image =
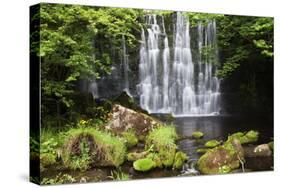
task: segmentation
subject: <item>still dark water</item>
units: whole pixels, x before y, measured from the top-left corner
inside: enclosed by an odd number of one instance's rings
[[[125,173],[130,175],[130,179],[159,178],[163,177],[180,176],[200,175],[196,168],[196,162],[200,156],[200,155],[196,153],[196,149],[203,147],[206,141],[213,139],[226,141],[228,135],[240,131],[245,131],[254,130],[259,131],[260,134],[259,139],[257,144],[267,143],[273,139],[273,119],[260,116],[255,117],[243,116],[212,116],[210,117],[187,117],[175,118],[172,123],[175,125],[177,133],[182,136],[191,136],[194,131],[200,131],[204,133],[204,138],[197,140],[190,138],[178,141],[179,149],[186,153],[189,157],[188,162],[184,165],[182,170],[160,169],[154,169],[145,173],[134,171],[131,163],[127,162],[119,168]],[[53,178],[60,173],[65,173],[69,174],[79,181],[79,179],[87,177],[86,178],[88,182],[103,181],[110,181],[111,172],[116,169],[112,168],[97,168],[84,172],[68,170],[59,170],[56,168],[51,168],[42,174],[43,177]],[[254,158],[246,159],[245,168],[249,171],[257,171],[272,170],[273,164],[273,156],[266,158]],[[240,168],[235,172],[241,172]]]
[[[175,124],[178,135],[189,136],[195,131],[200,131],[204,133],[204,137],[198,141],[192,139],[188,139],[180,141],[179,144],[180,149],[185,151],[190,157],[196,159],[198,158],[198,154],[195,152],[197,148],[203,147],[204,143],[209,140],[213,139],[222,140],[226,140],[228,135],[237,132],[241,131],[242,132],[246,131],[253,130],[259,131],[260,135],[259,136],[258,144],[266,143],[270,141],[273,136],[273,120],[269,118],[260,116],[255,117],[237,116],[212,116],[208,117],[188,117],[178,118],[174,119],[173,123]]]

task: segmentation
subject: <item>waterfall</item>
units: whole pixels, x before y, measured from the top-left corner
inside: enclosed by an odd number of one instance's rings
[[[124,82],[123,91],[127,92],[128,95],[130,95],[129,84],[128,74],[129,70],[129,55],[127,53],[126,47],[126,43],[124,35],[122,35],[122,52],[123,50],[122,59],[122,63],[121,63],[123,68]]]
[[[169,46],[169,38],[166,32],[164,20],[163,16],[159,17],[155,15],[147,15],[146,19],[147,29],[142,31],[141,38],[139,73],[140,82],[138,85],[138,90],[140,97],[140,105],[150,113],[171,113],[175,116],[194,116],[215,115],[219,113],[220,84],[219,80],[215,75],[218,58],[218,53],[216,37],[216,24],[215,20],[207,20],[206,23],[199,22],[197,28],[197,35],[191,40],[196,40],[198,44],[195,50],[198,54],[198,58],[193,59],[192,54],[189,19],[185,16],[178,12],[176,15],[176,23],[174,24],[173,39],[173,50]]]

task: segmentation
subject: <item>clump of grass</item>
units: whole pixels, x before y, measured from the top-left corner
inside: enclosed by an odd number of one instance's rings
[[[136,135],[134,130],[130,129],[131,130],[128,130],[122,133],[122,136],[125,140],[127,147],[130,148],[134,146],[138,143],[138,139]]]
[[[129,180],[130,178],[129,174],[124,173],[119,167],[117,170],[115,170],[111,171],[111,176],[108,177],[111,178],[111,179],[120,181]]]
[[[146,149],[151,148],[149,147],[153,146],[153,150],[157,152],[159,155],[164,166],[168,167],[173,165],[175,155],[177,147],[176,143],[175,142],[177,138],[178,137],[174,127],[172,126],[160,126],[149,133],[146,140]]]
[[[71,169],[75,169],[86,170],[92,166],[115,166],[117,167],[123,163],[125,158],[126,153],[126,149],[124,141],[121,138],[113,136],[113,135],[107,132],[100,131],[94,128],[73,128],[69,130],[66,134],[65,142],[62,156],[64,164]]]

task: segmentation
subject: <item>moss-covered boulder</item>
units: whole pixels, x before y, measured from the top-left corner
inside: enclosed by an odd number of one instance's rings
[[[173,169],[178,169],[182,168],[182,167],[184,163],[188,158],[188,156],[184,153],[180,151],[178,151],[175,155],[175,157],[173,165]]]
[[[174,160],[176,152],[177,146],[175,143],[177,136],[175,129],[173,126],[160,126],[149,133],[146,139],[146,144],[145,146],[146,150],[147,150],[152,147],[154,152],[158,153],[161,160],[163,164],[163,166],[168,167],[172,167]]]
[[[64,165],[72,169],[76,169],[85,170],[93,166],[113,166],[118,167],[124,162],[126,153],[126,147],[123,139],[114,136],[109,133],[105,132],[99,131],[93,128],[79,128],[70,130],[65,134],[67,134],[63,148],[62,157]]]
[[[196,131],[192,133],[192,137],[196,139],[199,139],[203,137],[204,135],[205,134],[199,131]]]
[[[134,162],[133,164],[133,168],[138,171],[142,171],[143,172],[148,171],[155,167],[156,165],[154,161],[152,159],[148,158],[143,158],[145,159],[140,159]]]
[[[233,140],[234,138],[239,140],[241,144],[245,144],[257,142],[258,141],[259,133],[259,132],[252,130],[249,131],[244,133],[240,132],[235,133],[229,136],[228,139],[229,140]]]
[[[145,138],[145,137],[149,132],[151,130],[163,124],[162,122],[155,118],[143,113],[139,112],[133,110],[120,105],[114,104],[116,105],[113,105],[111,116],[106,126],[107,129],[114,132],[115,134],[119,134],[119,135],[128,130],[134,130],[136,135],[140,141],[141,140]]]
[[[209,148],[213,148],[221,144],[221,142],[216,140],[210,140],[205,143],[205,147]]]
[[[238,168],[240,166],[240,162],[243,161],[244,157],[244,151],[238,139],[233,139],[230,141],[228,141],[222,145],[209,150],[203,155],[200,157],[197,163],[199,169],[201,173],[206,174],[216,174],[229,172],[234,169]]]

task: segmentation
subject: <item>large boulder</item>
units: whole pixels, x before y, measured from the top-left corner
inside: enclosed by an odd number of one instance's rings
[[[107,124],[106,128],[112,131],[117,134],[121,134],[125,131],[130,130],[134,130],[136,135],[139,139],[143,139],[148,133],[152,129],[157,127],[163,123],[160,121],[146,114],[139,112],[133,110],[117,104],[114,104],[112,108],[112,114],[110,119],[108,123]]]
[[[233,139],[230,141],[226,142],[221,146],[216,147],[207,151],[205,154],[200,157],[197,163],[199,169],[201,173],[206,174],[212,174],[227,173],[234,169],[238,168],[240,166],[240,162],[243,161],[244,157],[244,151],[238,139]]]

